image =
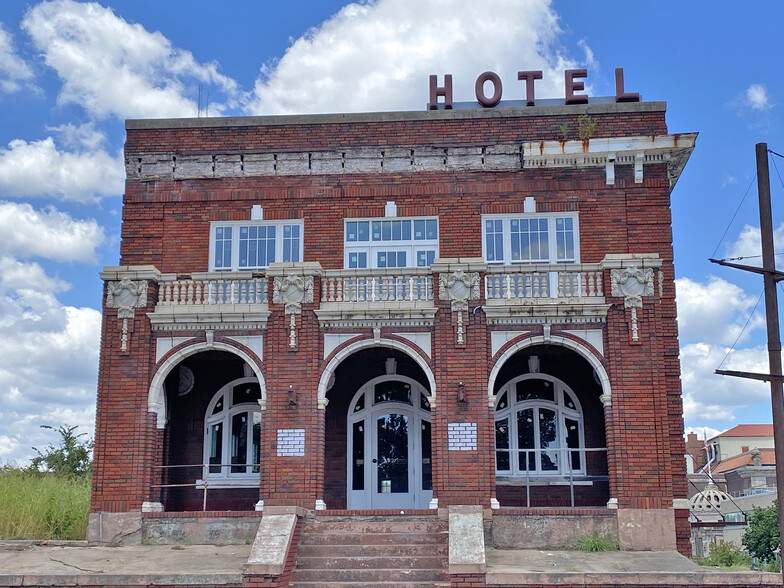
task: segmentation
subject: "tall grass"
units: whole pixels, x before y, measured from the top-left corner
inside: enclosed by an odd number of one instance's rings
[[[17,468],[3,467],[0,471],[0,539],[40,539],[81,540],[85,538],[88,518],[90,495],[90,476],[76,477],[57,476],[26,471]]]

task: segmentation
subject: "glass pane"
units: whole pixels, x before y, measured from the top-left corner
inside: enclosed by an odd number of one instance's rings
[[[516,401],[520,402],[528,400],[540,399],[555,402],[554,387],[550,381],[538,379],[530,379],[517,382],[516,387]]]
[[[543,408],[538,409],[539,415],[539,448],[544,449],[553,448],[557,447],[557,429],[556,424],[555,411]],[[543,452],[541,455],[541,467],[542,471],[554,471],[558,469],[558,457],[557,452]]]
[[[408,404],[412,404],[411,393],[411,385],[400,381],[386,381],[375,384],[374,391],[374,404],[385,402],[400,402]]]
[[[496,470],[501,471],[510,471],[510,455],[508,451],[500,451],[509,448],[509,424],[508,419],[503,419],[495,422],[495,435],[496,457]]]
[[[353,242],[357,241],[358,235],[357,222],[346,222],[346,242]]]
[[[420,408],[429,412],[431,409],[430,403],[425,394],[420,394]]]
[[[422,467],[422,490],[432,490],[432,463],[431,440],[431,426],[430,422],[422,421],[421,426]]]
[[[352,444],[352,490],[364,490],[364,479],[365,475],[364,462],[364,421],[353,423]]]
[[[564,398],[564,403],[567,408],[574,410],[576,410],[576,406],[575,402],[570,394],[565,391],[563,392]]]
[[[213,415],[218,414],[223,411],[224,405],[224,396],[222,395],[218,400],[212,412]]]
[[[532,449],[535,447],[534,442],[534,421],[533,419],[534,409],[530,408],[517,411],[517,425],[518,449]],[[518,455],[518,466],[521,471],[536,469],[536,463],[535,454],[522,451]]]
[[[382,233],[381,224],[383,224],[379,221],[372,221],[372,241],[381,241],[381,231]]]
[[[221,471],[220,465],[222,462],[222,425],[219,423],[210,426],[208,438],[210,450],[209,457],[209,462],[211,465],[208,472],[219,474]]]
[[[251,457],[253,466],[251,471],[254,473],[260,473],[260,436],[261,416],[261,412],[253,412],[252,415],[253,422],[252,433],[252,453]]]
[[[386,414],[377,418],[377,493],[407,493],[409,488],[408,469],[408,417],[400,414]]]
[[[566,432],[566,443],[568,448],[579,448],[579,432],[578,421],[567,418],[564,420]],[[579,450],[570,452],[571,460],[571,466],[572,470],[581,470],[581,458]]]
[[[392,225],[391,221],[382,221],[382,241],[390,241],[392,238]]]
[[[426,224],[426,220],[414,220],[414,240],[425,240]]]
[[[508,405],[507,393],[505,391],[498,400],[497,402],[496,409],[498,411],[505,409]]]
[[[438,237],[438,220],[427,220],[427,233],[426,238],[429,240],[436,240]]]
[[[363,393],[357,400],[354,407],[354,412],[357,412],[365,408],[365,394]]]
[[[260,392],[260,386],[255,383],[249,383],[245,384],[242,384],[234,388],[232,396],[232,405],[258,401],[261,397]]]
[[[357,241],[369,241],[369,229],[370,225],[369,221],[363,221],[357,223]]]
[[[405,220],[401,221],[402,225],[402,240],[407,241],[411,241],[411,220]]]
[[[402,221],[392,221],[392,240],[396,241],[400,241],[402,238]]]
[[[231,464],[244,464],[241,466],[231,466],[231,473],[246,473],[245,465],[247,462],[247,433],[248,413],[240,413],[234,415],[231,420]]]

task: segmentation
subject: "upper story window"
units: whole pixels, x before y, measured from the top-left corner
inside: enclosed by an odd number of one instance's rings
[[[489,263],[579,263],[579,234],[577,213],[521,213],[512,215],[483,215],[482,219],[483,257]]]
[[[407,267],[429,267],[438,255],[438,217],[396,218],[377,219],[349,219],[345,220],[344,263],[345,268],[384,268]]]
[[[303,236],[303,220],[281,220],[279,221],[251,221],[213,222],[211,226],[210,247],[210,271],[229,271],[263,269],[275,262],[302,262]]]

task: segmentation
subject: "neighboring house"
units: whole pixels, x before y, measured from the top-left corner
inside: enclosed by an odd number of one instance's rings
[[[708,451],[711,462],[715,463],[748,451],[753,448],[763,449],[768,448],[774,448],[773,429],[772,424],[740,424],[708,440]]]
[[[541,513],[612,517],[624,546],[644,548],[651,537],[663,538],[657,546],[690,550],[669,196],[694,146],[696,134],[670,134],[665,123],[665,103],[628,101],[384,113],[127,121],[126,177],[119,265],[103,269],[105,283],[90,537],[110,521],[129,532],[156,513],[209,509],[213,514],[285,506],[360,514],[479,505],[496,515]]]

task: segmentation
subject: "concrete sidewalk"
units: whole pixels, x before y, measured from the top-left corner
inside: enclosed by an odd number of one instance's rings
[[[761,572],[722,572],[714,569],[702,567],[675,551],[645,552],[617,551],[590,553],[575,551],[529,550],[508,550],[486,549],[487,585],[579,585],[678,586],[706,585],[735,586],[781,585],[781,575]]]
[[[83,542],[54,542],[0,541],[0,586],[36,585],[41,586],[72,585],[134,586],[161,585],[209,585],[242,586],[242,569],[248,559],[251,545],[130,546],[111,547],[103,546],[88,546]]]

